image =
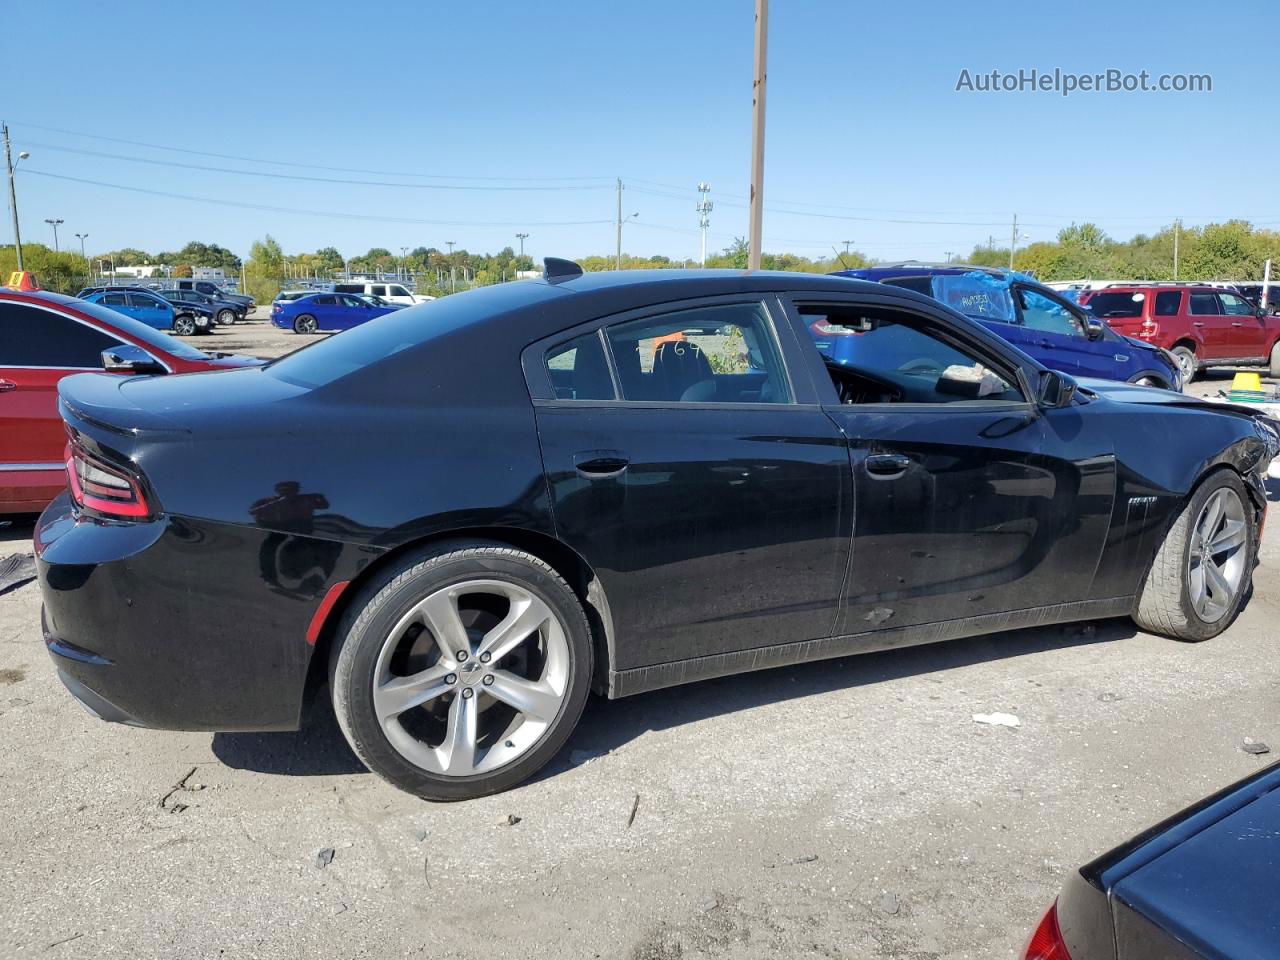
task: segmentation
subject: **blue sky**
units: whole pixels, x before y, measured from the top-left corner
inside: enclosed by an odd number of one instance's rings
[[[252,240],[271,232],[290,253],[332,244],[350,256],[376,245],[497,250],[527,231],[526,252],[574,257],[613,251],[614,176],[625,180],[624,213],[641,215],[623,233],[627,253],[697,256],[696,183],[712,184],[712,250],[746,232],[753,24],[752,0],[450,4],[423,3],[117,4],[109,17],[100,4],[65,0],[32,17],[50,22],[0,37],[0,77],[16,150],[30,150],[17,175],[24,241],[52,241],[44,217],[63,218],[62,245],[87,232],[89,253],[128,246],[172,250],[195,238],[246,253]],[[1275,121],[1274,9],[1267,3],[1022,5],[917,2],[909,5],[775,0],[770,18],[765,249],[818,256],[847,240],[873,257],[934,259],[994,239],[1006,246],[1014,212],[1031,240],[1048,239],[1069,222],[1092,220],[1120,239],[1182,218],[1187,225],[1237,216],[1280,227],[1280,124]],[[1106,70],[1212,74],[1212,93],[956,93],[959,73],[1033,68],[1087,73]],[[76,135],[86,134],[250,159],[222,159]],[[202,202],[77,182],[86,180],[216,201]],[[267,178],[170,164],[272,173]],[[401,186],[323,182],[355,179]]]

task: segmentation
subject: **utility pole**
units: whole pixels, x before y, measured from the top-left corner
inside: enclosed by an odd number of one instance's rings
[[[456,291],[456,268],[453,259],[453,249],[455,245],[456,241],[446,241],[447,246],[449,247],[450,267],[451,293]]]
[[[702,268],[706,267],[707,247],[707,231],[709,227],[709,216],[713,208],[713,204],[708,198],[710,189],[709,184],[700,181],[697,188],[702,197],[696,207],[699,217],[699,225],[701,233],[701,256],[700,261]]]
[[[65,222],[63,219],[53,219],[47,218],[43,221],[52,226],[55,244],[55,253],[59,252],[57,229],[59,225]]]
[[[6,124],[2,128],[3,135],[12,223],[18,271],[23,271],[24,267],[17,206],[14,173],[14,165],[12,161],[9,130]],[[19,161],[29,155],[23,151],[19,156]]]
[[[519,255],[522,259],[524,256],[524,242],[530,235],[526,232],[522,232],[516,234],[520,247]]]
[[[1269,304],[1269,293],[1272,261],[1269,257],[1264,264],[1264,271],[1262,289],[1260,300],[1260,306],[1264,313],[1267,311]]]
[[[1173,280],[1178,281],[1179,264],[1180,217],[1174,221],[1173,270]]]
[[[845,253],[847,257],[850,253],[850,249],[853,242],[853,240],[844,240],[843,243],[845,247]]]
[[[621,270],[622,243],[622,192],[624,188],[621,178],[617,178],[616,185],[616,249],[615,270]]]
[[[1017,215],[1014,214],[1012,223],[1011,242],[1009,265],[1010,272],[1014,269],[1014,255],[1018,235],[1017,228]]]
[[[953,253],[952,251],[946,251],[945,253],[946,259],[946,263],[950,264],[952,259]]]
[[[88,236],[88,234],[75,233],[74,235],[80,242],[82,255],[82,259],[86,259],[86,264],[89,265],[85,251],[85,240]],[[90,271],[90,278],[91,280],[92,271]]]
[[[752,148],[752,167],[749,203],[749,232],[748,269],[759,269],[761,262],[764,149],[767,62],[768,0],[756,0],[753,95]]]

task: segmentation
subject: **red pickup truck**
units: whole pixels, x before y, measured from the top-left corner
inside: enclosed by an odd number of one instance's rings
[[[1142,340],[1172,351],[1182,369],[1184,383],[1189,383],[1200,369],[1211,366],[1267,366],[1271,377],[1280,377],[1280,316],[1266,315],[1238,293],[1206,285],[1135,285],[1109,287],[1083,292],[1079,302],[1121,334]]]

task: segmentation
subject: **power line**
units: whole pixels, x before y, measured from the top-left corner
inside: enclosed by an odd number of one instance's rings
[[[524,181],[533,182],[612,181],[613,177],[585,176],[543,177],[497,177],[426,174],[419,172],[390,171],[332,166],[219,153],[87,133],[31,123],[18,123],[18,127],[26,127],[73,136],[200,156],[305,169],[311,169],[382,176],[402,176],[469,181]]]
[[[558,221],[473,221],[424,219],[311,210],[235,201],[155,190],[45,172],[24,168],[23,175],[41,177],[169,198],[263,211],[373,222],[481,227],[544,226],[574,226],[610,223],[610,220]]]
[[[374,186],[406,189],[468,191],[476,190],[489,191],[566,191],[603,189],[606,185],[505,185],[413,183],[361,180],[246,170],[133,156],[26,141],[32,147],[89,156],[153,165],[272,179],[361,186]]]

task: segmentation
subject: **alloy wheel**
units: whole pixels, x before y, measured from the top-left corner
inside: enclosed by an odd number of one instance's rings
[[[193,334],[196,328],[194,320],[188,316],[182,316],[175,319],[173,325],[173,329],[176,334],[185,336]]]
[[[566,628],[547,603],[524,587],[504,580],[468,580],[434,591],[403,616],[385,639],[374,670],[373,705],[377,720],[390,745],[405,759],[426,772],[455,778],[490,773],[515,761],[535,747],[559,715],[570,686],[570,656]]]
[[[1244,578],[1247,555],[1246,544],[1248,529],[1244,506],[1238,494],[1228,486],[1216,490],[1205,503],[1191,530],[1191,545],[1188,557],[1188,582],[1191,601],[1197,615],[1207,623],[1217,622],[1231,610]]]
[[[217,316],[217,322],[221,325],[231,325],[235,323],[236,319],[235,313],[230,309],[222,309]]]
[[[1178,351],[1176,355],[1184,383],[1190,383],[1196,372],[1196,363],[1194,355],[1187,351]]]

